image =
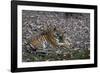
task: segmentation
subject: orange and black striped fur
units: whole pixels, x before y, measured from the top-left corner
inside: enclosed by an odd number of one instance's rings
[[[49,43],[52,48],[64,47],[68,47],[69,44],[65,42],[64,37],[64,33],[60,32],[62,31],[57,30],[57,28],[48,28],[48,29],[44,31],[38,35],[32,38],[30,42],[29,43],[32,48],[35,49],[40,48],[38,47],[43,46],[43,48],[46,48],[46,43]],[[58,43],[59,39],[57,39],[57,35],[55,34],[59,33],[61,35],[63,42],[59,43],[59,41]]]

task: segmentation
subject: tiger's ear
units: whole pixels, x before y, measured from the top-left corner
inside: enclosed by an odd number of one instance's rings
[[[53,31],[56,31],[57,29],[55,25],[53,25],[52,28]]]
[[[53,29],[55,32],[57,30],[55,26]]]

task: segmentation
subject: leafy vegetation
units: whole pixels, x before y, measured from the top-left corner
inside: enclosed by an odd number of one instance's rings
[[[37,61],[50,61],[63,60],[71,60],[84,59],[89,59],[90,57],[90,50],[88,49],[80,49],[76,48],[72,49],[60,48],[62,49],[48,50],[43,50],[45,51],[41,50],[33,51],[36,53],[28,53],[30,52],[24,53],[27,55],[23,57],[25,60],[31,62],[29,61],[34,61],[32,62]]]

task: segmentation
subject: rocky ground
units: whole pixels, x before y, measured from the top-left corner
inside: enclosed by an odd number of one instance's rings
[[[39,11],[35,11],[23,10],[22,13],[22,61],[25,62],[43,61],[48,61],[63,60],[67,60],[84,59],[89,59],[90,57],[90,14],[86,13],[71,13],[55,12],[51,12]],[[62,48],[56,49],[53,50],[53,49],[49,47],[47,47],[47,50],[37,50],[34,54],[34,51],[28,46],[30,45],[26,45],[28,40],[30,40],[33,36],[42,31],[43,27],[44,27],[48,25],[53,25],[57,27],[58,27],[64,31],[64,36],[67,38],[64,40],[68,39],[72,43],[71,48],[66,48],[60,49]]]

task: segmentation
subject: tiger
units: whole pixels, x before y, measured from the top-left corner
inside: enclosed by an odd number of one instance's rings
[[[30,47],[31,47],[36,50],[37,48],[38,50],[41,45],[43,48],[44,49],[46,49],[48,43],[52,48],[58,48],[63,47],[68,48],[70,45],[70,43],[64,39],[64,33],[60,30],[56,28],[58,27],[47,27],[47,29],[37,35],[33,37],[32,38],[30,42],[29,43]],[[60,40],[59,41],[59,39],[60,39]]]

